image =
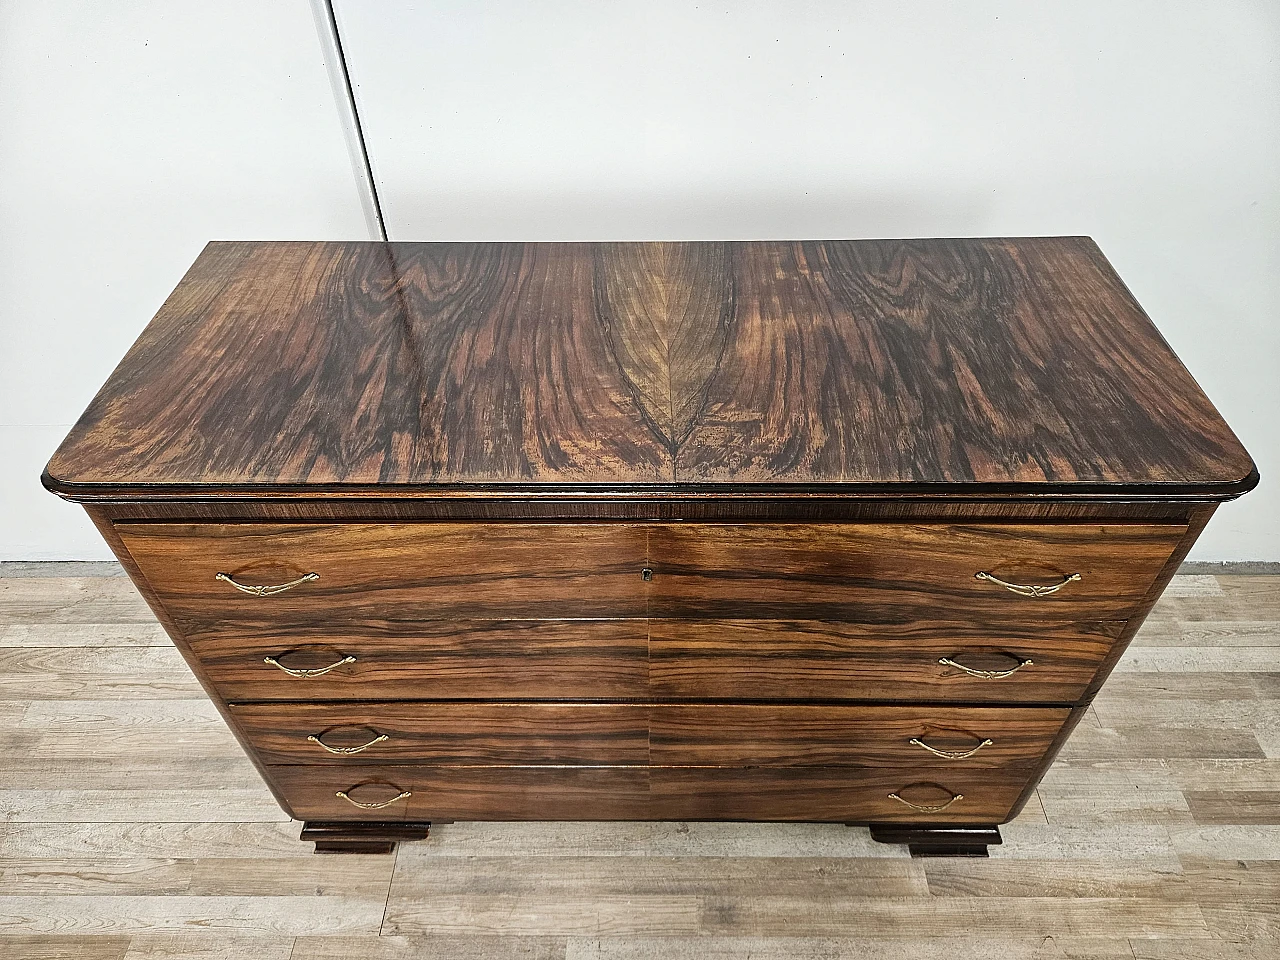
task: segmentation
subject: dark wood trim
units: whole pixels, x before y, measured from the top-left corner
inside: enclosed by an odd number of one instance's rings
[[[305,842],[314,842],[316,854],[341,853],[388,854],[394,851],[397,842],[425,840],[429,834],[430,822],[351,822],[305,821],[299,839]]]
[[[404,499],[336,500],[303,499],[287,500],[106,500],[93,503],[114,520],[136,522],[198,521],[203,522],[391,522],[597,522],[660,523],[676,521],[743,523],[756,522],[1059,522],[1082,521],[1186,523],[1190,514],[1207,503],[1203,501],[1109,500],[1083,501],[1043,498],[1018,500],[874,499],[808,498],[765,498],[735,499],[553,500],[533,499],[524,501]]]
[[[912,857],[958,856],[965,857],[988,857],[988,846],[1002,844],[1002,838],[997,826],[930,826],[891,824],[873,824],[869,827],[873,841],[889,844],[907,844]]]
[[[891,483],[788,484],[700,483],[611,485],[593,484],[386,484],[374,485],[321,483],[277,485],[153,484],[86,483],[59,479],[45,469],[40,477],[44,488],[75,503],[99,500],[225,500],[365,499],[494,500],[504,502],[527,500],[632,499],[651,501],[748,498],[774,500],[821,498],[981,500],[986,499],[1035,501],[1047,497],[1071,502],[1127,499],[1227,501],[1255,489],[1261,476],[1255,466],[1245,476],[1231,482],[1183,483],[1172,482],[1121,484],[1096,482],[992,484],[988,483]]]

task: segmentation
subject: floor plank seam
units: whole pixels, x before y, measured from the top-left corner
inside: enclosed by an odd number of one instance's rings
[[[398,843],[392,849],[392,863],[387,886],[387,893],[384,903],[384,908],[379,928],[378,936],[380,937],[384,935],[389,913],[391,895],[395,886],[397,869],[399,864],[400,850],[402,844]]]

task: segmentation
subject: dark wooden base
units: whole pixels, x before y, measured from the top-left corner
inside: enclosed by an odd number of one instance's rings
[[[396,842],[422,840],[428,837],[430,822],[362,822],[306,821],[300,835],[301,840],[315,842],[315,853],[353,853],[388,854],[394,850]]]
[[[987,857],[989,844],[1002,844],[1002,839],[997,826],[930,826],[908,825],[873,825],[870,829],[872,839],[881,843],[899,844],[906,843],[913,857],[953,856],[968,857]]]

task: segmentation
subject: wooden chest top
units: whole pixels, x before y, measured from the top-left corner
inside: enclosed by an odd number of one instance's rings
[[[691,489],[777,489],[912,495],[952,493],[1227,498],[1251,489],[1258,477],[1249,456],[1089,238],[643,243],[422,243],[218,242],[208,246],[106,383],[49,464],[45,485],[71,499],[235,493],[266,497],[316,492],[385,497],[389,490],[608,490],[622,495]]]

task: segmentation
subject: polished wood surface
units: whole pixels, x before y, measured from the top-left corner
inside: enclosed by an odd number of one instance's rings
[[[1055,624],[1033,628],[940,620],[899,624],[867,624],[827,621],[749,620],[653,620],[649,621],[649,688],[658,696],[714,699],[955,700],[966,702],[1072,702],[1080,698],[1115,643],[1124,623]],[[939,662],[944,658],[973,670],[1010,674],[997,677],[974,676],[957,667]]]
[[[647,623],[644,619],[592,620],[465,620],[405,621],[378,619],[354,623],[337,622],[309,623],[303,638],[293,624],[264,622],[242,632],[228,632],[220,622],[207,622],[187,633],[191,651],[223,696],[232,701],[290,700],[455,699],[589,699],[644,698],[649,695]],[[293,677],[266,661],[267,656],[289,669],[315,671],[337,663],[333,669],[319,676]]]
[[[305,824],[300,835],[301,840],[315,843],[315,852],[319,854],[328,853],[387,854],[393,852],[397,843],[404,841],[422,841],[429,837],[430,823],[413,821],[383,822],[371,821],[355,825],[348,823],[320,821],[311,821]]]
[[[650,793],[650,766],[477,766],[457,768],[426,766],[308,766],[295,764],[269,767],[269,774],[288,796],[291,815],[302,820],[408,820],[427,821],[480,820],[653,820],[654,806]],[[379,805],[376,809],[359,808],[353,802]]]
[[[620,525],[427,524],[399,525],[369,524],[119,524],[115,529],[174,619],[197,630],[210,622],[229,624],[235,633],[261,625],[291,623],[305,633],[311,622],[433,619],[443,617],[620,617],[645,615],[645,527]],[[215,577],[221,571],[246,584],[282,584],[313,572],[319,578],[270,597],[249,596]]]
[[[650,708],[635,704],[456,703],[416,703],[233,705],[232,713],[264,762],[275,764],[425,764],[443,766],[548,765],[644,765],[650,761]],[[324,748],[355,748],[363,744],[372,745],[355,755],[334,755]]]
[[[231,713],[263,762],[274,764],[423,764],[437,766],[527,765],[788,766],[928,766],[943,771],[990,769],[1005,777],[1013,764],[1025,775],[1045,753],[1067,717],[1069,709],[888,706],[599,704],[379,702],[352,704],[309,704],[233,705]],[[964,757],[940,757],[929,750],[971,754]],[[344,756],[329,751],[354,748],[361,752]]]
[[[1146,593],[1186,530],[1185,525],[1091,524],[1018,525],[828,524],[821,525],[353,524],[117,524],[116,531],[174,618],[188,630],[225,622],[236,633],[283,621],[307,631],[310,622],[463,617],[667,616],[832,618],[892,622],[968,615],[1000,621],[1125,618]],[[280,585],[314,573],[319,578],[270,597],[247,595],[217,576],[220,572],[245,585]],[[981,571],[1012,583],[1052,587],[1072,575],[1079,578],[1047,596],[1028,598],[975,575]]]
[[[395,856],[318,857],[264,789],[259,775],[127,577],[12,577],[0,564],[0,803],[0,956],[89,960],[228,958],[260,960],[404,960],[408,957],[675,960],[751,955],[768,960],[955,958],[959,960],[1272,960],[1280,951],[1280,724],[1280,577],[1175,577],[1055,764],[987,860],[912,860],[904,847],[870,842],[867,830],[834,823],[550,822],[433,824],[427,841],[401,844]]]
[[[647,565],[653,570],[648,609],[652,616],[838,619],[865,622],[895,622],[966,617],[998,624],[1032,621],[1125,618],[1144,596],[1187,529],[1181,525],[1068,524],[940,525],[884,524],[814,525],[656,525],[650,528]],[[1052,586],[1077,573],[1081,578],[1046,596],[1028,598],[975,575],[982,570],[1010,583]]]
[[[264,654],[262,664],[305,684],[360,660],[323,640],[336,624],[359,636],[366,620],[412,627],[426,617],[521,617],[617,614],[632,620],[645,611],[682,619],[733,612],[751,618],[842,617],[892,625],[933,622],[948,615],[1000,630],[1022,623],[1033,633],[1072,615],[1129,617],[1088,683],[1095,686],[1193,539],[1192,527],[1180,524],[770,524],[209,524],[120,523],[104,528],[152,596],[172,634],[225,710],[227,692],[217,687],[195,637],[244,640],[267,631],[294,641],[282,658]],[[1064,725],[1061,713],[1024,762],[966,769],[971,801],[955,820],[952,803],[912,802],[880,791],[880,779],[897,777],[915,792],[943,791],[926,766],[893,763],[860,768],[858,789],[840,796],[827,770],[855,761],[856,750],[822,752],[818,718],[788,734],[783,723],[773,741],[819,757],[809,765],[820,784],[811,798],[793,777],[799,794],[770,813],[767,800],[749,808],[762,818],[933,823],[994,824],[1016,815],[1084,708],[1077,704]],[[428,764],[448,759],[448,750],[474,751],[475,766],[547,759],[537,754],[575,746],[580,756],[548,759],[606,766],[640,762],[634,753],[615,760],[607,744],[638,740],[634,721],[596,727],[601,742],[593,749],[571,733],[558,744],[496,738],[461,722],[420,755],[397,758],[400,779],[429,776]],[[405,807],[403,817],[416,822],[442,817],[539,816],[540,802],[488,774],[501,796],[479,803],[470,787],[446,808]],[[644,816],[744,817],[747,801],[726,802],[709,781],[706,807],[685,793],[676,808],[651,792]],[[285,808],[296,812],[301,782],[260,750],[255,738],[232,712],[230,721]],[[353,823],[383,810],[382,802],[339,797]],[[327,799],[301,816],[327,821],[344,817]],[[703,763],[752,766],[759,758],[735,758],[730,746],[721,762],[705,749]],[[575,785],[566,811],[615,809],[583,799]],[[963,651],[971,660],[1001,653],[980,648]],[[1208,516],[1209,507],[1194,518],[1196,533]],[[770,734],[764,733],[755,749],[767,752]],[[558,699],[571,699],[572,675]],[[363,793],[388,788],[355,783]],[[932,639],[951,640],[943,626]],[[296,754],[274,758],[297,764]],[[1044,595],[1023,596],[1033,586]]]
[[[483,485],[550,487],[590,484],[643,490],[674,484],[827,484],[924,494],[942,485],[1029,493],[1115,491],[1233,497],[1257,482],[1253,462],[1088,238],[607,244],[210,243],[50,461],[45,483],[67,496],[90,498],[126,488],[149,497],[249,488],[261,496],[327,489],[338,496],[382,495],[401,484],[432,496],[487,495]]]
[[[640,244],[211,244],[53,457],[44,480],[53,491],[81,501],[285,810],[324,824],[325,844],[343,840],[335,821],[351,822],[350,849],[369,849],[371,826],[388,818],[417,833],[429,819],[782,819],[993,828],[1019,814],[1218,503],[1248,491],[1258,478],[1246,454],[1088,239]]]
[[[941,771],[924,763],[916,767],[857,768],[837,767],[710,768],[651,767],[651,790],[662,819],[696,820],[705,819],[821,822],[932,823],[941,819],[953,824],[991,824],[1007,821],[1029,777],[1027,771],[1012,771],[1007,776],[976,769]],[[909,808],[902,800],[927,808],[945,807],[944,813]]]
[[[796,767],[857,766],[885,771],[904,766],[935,770],[938,777],[983,770],[1002,780],[1013,779],[1012,771],[1021,769],[1023,781],[1066,721],[1069,709],[991,708],[960,707],[698,704],[654,706],[650,716],[650,758],[656,766]],[[972,754],[965,757],[942,758],[929,751],[925,744],[939,751]]]
[[[714,768],[642,766],[621,767],[505,766],[450,768],[430,766],[368,766],[352,767],[288,765],[270,768],[270,774],[286,794],[295,818],[313,820],[408,819],[418,821],[469,820],[727,820],[833,822],[933,823],[940,815],[912,809],[890,793],[926,808],[946,804],[946,821],[959,824],[992,824],[1006,819],[1027,781],[1027,771],[1003,778],[981,769],[940,771],[927,765],[883,769],[842,767]],[[374,811],[355,806],[351,801],[379,805]]]
[[[187,635],[192,651],[224,697],[231,701],[429,699],[615,699],[619,698],[893,700],[1066,703],[1080,699],[1124,628],[1124,622],[1016,626],[946,621],[873,624],[828,621],[623,619],[518,621],[505,620],[381,621],[309,625],[303,642],[289,623],[231,635],[219,625]],[[266,661],[267,656],[294,670],[333,669],[319,676],[293,677]],[[945,658],[974,670],[1012,674],[982,678],[940,661]]]

